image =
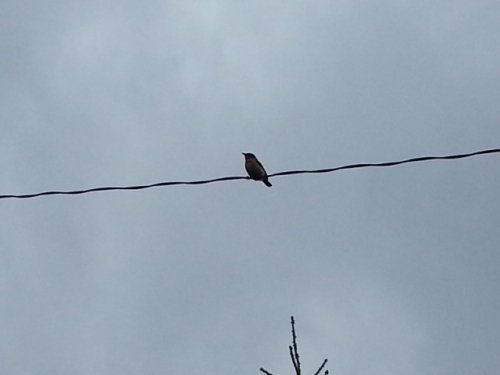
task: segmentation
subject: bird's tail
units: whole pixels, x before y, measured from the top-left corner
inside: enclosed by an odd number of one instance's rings
[[[271,187],[272,185],[269,181],[267,177],[266,177],[262,180],[266,186]]]

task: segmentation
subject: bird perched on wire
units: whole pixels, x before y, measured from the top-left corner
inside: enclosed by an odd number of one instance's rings
[[[250,178],[254,180],[261,181],[267,186],[270,187],[272,186],[268,179],[267,173],[263,166],[259,161],[254,154],[250,153],[243,153],[245,160],[245,168]]]

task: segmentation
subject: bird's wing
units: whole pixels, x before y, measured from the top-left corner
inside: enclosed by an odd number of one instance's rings
[[[262,168],[263,171],[266,176],[267,174],[267,173],[265,169],[258,159],[255,159],[260,168]]]

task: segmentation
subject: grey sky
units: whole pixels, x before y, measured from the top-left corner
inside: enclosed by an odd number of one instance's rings
[[[303,175],[272,178],[273,188],[247,181],[124,192],[0,201],[0,365],[4,374],[257,374],[260,366],[282,375],[292,373],[288,355],[290,314],[296,317],[303,365],[311,374],[326,356],[333,374],[494,374],[500,366],[500,305],[499,156],[493,155],[455,161],[414,164],[394,168],[353,170],[324,175]],[[0,6],[0,125],[0,194],[210,178],[244,174],[242,152],[255,152],[270,173],[292,169],[325,168],[349,163],[387,161],[430,154],[448,154],[500,147],[500,3],[496,1],[251,1],[151,1],[141,2],[53,1],[45,2],[4,0]]]

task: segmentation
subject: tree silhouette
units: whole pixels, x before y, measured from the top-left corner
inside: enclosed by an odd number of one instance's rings
[[[293,366],[294,366],[295,372],[296,375],[302,375],[302,372],[300,360],[297,344],[297,340],[295,328],[295,321],[293,316],[291,316],[292,338],[292,345],[289,346],[289,352]],[[325,359],[321,365],[313,375],[320,375],[322,372],[328,360],[329,359]],[[261,372],[267,375],[275,375],[264,368],[260,368]],[[325,369],[323,375],[328,375],[329,371]]]

